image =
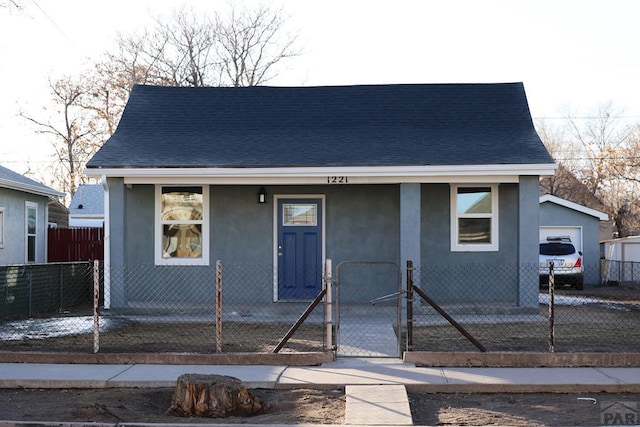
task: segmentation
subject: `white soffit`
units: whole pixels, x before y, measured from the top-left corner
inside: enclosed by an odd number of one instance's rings
[[[204,184],[326,184],[340,183],[344,184],[434,182],[475,182],[498,183],[518,182],[521,175],[552,175],[556,168],[556,164],[537,164],[531,165],[417,166],[369,167],[300,167],[278,168],[131,168],[85,169],[85,173],[89,176],[123,177],[126,184],[193,182]]]

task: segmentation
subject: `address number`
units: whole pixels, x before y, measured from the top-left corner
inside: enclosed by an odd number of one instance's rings
[[[332,184],[347,184],[348,182],[348,177],[346,176],[328,176],[327,179],[327,183]]]

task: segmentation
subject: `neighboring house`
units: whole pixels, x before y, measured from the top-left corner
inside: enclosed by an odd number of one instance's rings
[[[622,238],[610,239],[601,241],[602,249],[602,254],[605,259],[611,261],[620,261],[640,263],[640,236],[630,236]],[[637,278],[640,279],[640,274]]]
[[[544,240],[550,236],[566,236],[570,237],[575,247],[583,253],[584,276],[584,284],[596,285],[600,283],[600,226],[602,221],[608,221],[608,215],[598,211],[558,197],[548,194],[540,197],[540,220],[539,224],[540,240]]]
[[[102,185],[98,184],[82,184],[76,191],[69,205],[69,227],[103,227],[104,219],[104,190]]]
[[[46,263],[47,243],[47,231],[51,198],[64,197],[64,193],[59,192],[47,186],[4,167],[0,166],[0,265],[31,263]]]
[[[51,196],[50,199],[48,214],[48,228],[67,228],[69,225],[69,211],[67,207],[60,201],[55,197]]]
[[[603,275],[603,283],[610,284],[616,284],[620,282],[636,282],[640,281],[640,236],[630,236],[622,238],[610,239],[601,241],[601,246],[602,256],[605,260]]]
[[[419,285],[440,302],[482,302],[536,309],[538,305],[538,221],[540,176],[553,174],[556,166],[534,129],[522,83],[504,84],[424,84],[317,87],[134,87],[116,132],[88,163],[85,172],[105,184],[105,264],[119,274],[105,275],[106,308],[181,299],[206,285],[189,277],[189,271],[213,267],[217,262],[267,267],[263,278],[254,277],[244,283],[254,302],[311,300],[321,291],[322,263],[329,257],[335,266],[349,260],[396,262],[403,270],[407,259],[415,263]],[[371,299],[396,291],[395,285],[370,274],[339,289],[341,301],[370,303]],[[164,293],[159,301],[146,291],[130,292],[125,266],[153,266],[135,279],[138,289],[158,289],[171,268],[171,282],[180,281],[179,294]]]

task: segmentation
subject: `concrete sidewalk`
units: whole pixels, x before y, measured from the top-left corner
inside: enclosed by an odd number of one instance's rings
[[[391,358],[343,358],[318,366],[223,365],[98,364],[0,363],[0,388],[68,388],[143,387],[174,387],[179,375],[186,373],[216,374],[233,376],[243,381],[248,388],[270,388],[287,389],[304,387],[322,389],[339,388],[348,385],[374,385],[395,384],[403,385],[411,391],[446,392],[560,392],[577,391],[640,392],[640,367],[529,367],[525,368],[455,367],[420,367]]]
[[[417,367],[413,364],[390,358],[343,358],[317,366],[223,365],[103,364],[0,363],[0,388],[91,388],[144,387],[175,387],[178,376],[187,373],[228,375],[241,379],[247,388],[274,388],[281,389],[304,388],[327,389],[344,388],[346,399],[345,425],[354,426],[402,426],[413,425],[407,391],[444,392],[607,392],[615,393],[640,392],[640,368],[594,367],[563,368],[559,367],[533,368],[451,368]],[[0,420],[0,426],[32,425],[32,423],[17,423]],[[53,421],[36,423],[40,426],[59,426],[64,424]],[[135,426],[130,422],[104,426],[109,427]]]

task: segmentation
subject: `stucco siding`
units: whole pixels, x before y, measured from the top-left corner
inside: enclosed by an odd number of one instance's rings
[[[499,247],[497,252],[455,252],[451,251],[450,200],[450,184],[424,184],[422,190],[422,244],[422,258],[418,279],[421,287],[432,298],[439,302],[447,303],[489,302],[518,304],[518,186],[514,184],[500,184],[499,189]]]
[[[312,195],[324,197],[325,229],[324,256],[332,259],[334,268],[341,264],[338,276],[340,300],[347,303],[365,303],[398,290],[398,272],[404,270],[406,260],[400,259],[401,239],[400,185],[267,186],[268,203],[258,204],[256,186],[211,186],[209,193],[210,258],[208,266],[154,266],[154,246],[155,220],[154,205],[155,185],[124,185],[122,180],[110,180],[110,194],[112,281],[111,297],[114,307],[142,303],[201,302],[209,305],[215,299],[215,260],[223,261],[223,294],[226,302],[273,302],[275,278],[274,272],[276,196]],[[421,184],[419,197],[411,199],[420,201],[419,249],[422,255],[412,261],[421,266],[416,277],[419,284],[433,298],[442,303],[466,303],[477,302],[519,304],[519,208],[519,184],[499,184],[499,250],[494,252],[452,252],[450,240],[450,184]],[[359,263],[381,261],[380,265]]]
[[[327,187],[326,191],[327,197],[327,257],[332,259],[334,268],[343,262],[356,261],[373,261],[389,263],[400,263],[400,242],[399,185],[360,185],[352,186]],[[353,263],[341,265],[339,289],[340,301],[347,303],[369,303],[371,300],[397,291],[397,270],[387,264],[372,265]]]
[[[25,202],[32,202],[37,204],[37,223],[36,246],[36,263],[42,263],[46,262],[46,240],[48,219],[47,218],[47,203],[49,199],[45,197],[4,188],[0,188],[0,207],[4,208],[4,227],[3,246],[0,250],[0,265],[21,264],[26,263],[26,249]]]

